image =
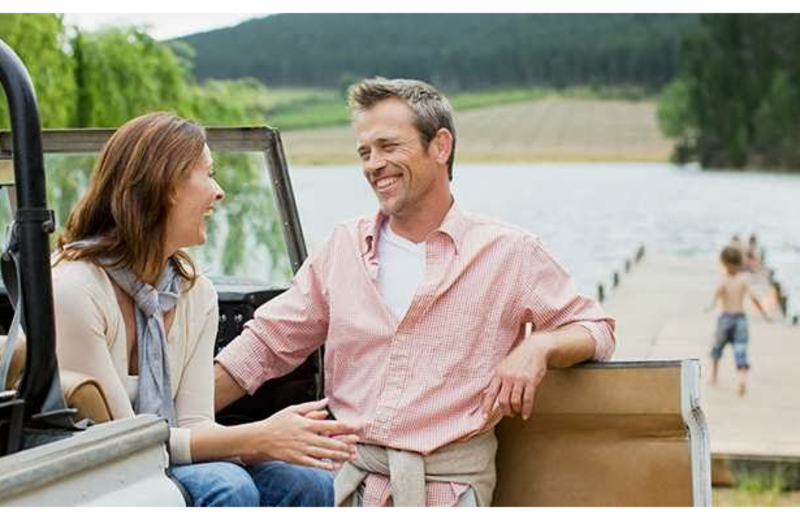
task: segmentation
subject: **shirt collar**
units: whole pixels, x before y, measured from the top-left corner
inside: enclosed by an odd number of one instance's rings
[[[440,225],[431,233],[440,232],[450,237],[454,245],[456,254],[458,254],[462,244],[463,236],[467,227],[467,220],[464,214],[460,210],[454,200]],[[377,240],[384,222],[388,219],[388,215],[379,210],[374,217],[367,220],[365,226],[361,245],[362,247],[362,255],[371,257],[375,255]]]

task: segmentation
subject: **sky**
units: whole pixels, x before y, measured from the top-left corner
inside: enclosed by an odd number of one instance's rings
[[[88,31],[118,26],[133,25],[147,28],[149,34],[158,40],[163,40],[235,25],[250,19],[264,17],[276,11],[64,11],[64,23]]]

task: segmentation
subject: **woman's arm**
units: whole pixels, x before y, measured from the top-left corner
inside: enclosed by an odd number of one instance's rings
[[[111,325],[112,315],[117,305],[113,294],[109,295],[105,294],[99,281],[92,277],[91,266],[65,264],[53,271],[53,281],[56,336],[56,352],[60,368],[81,373],[96,379],[102,387],[110,407],[113,419],[133,417],[134,413],[122,377],[113,361],[106,332]]]
[[[359,441],[354,429],[338,421],[326,420],[327,414],[324,410],[327,404],[327,399],[288,407],[261,421],[235,426],[196,430],[192,430],[191,447],[194,461],[229,459],[239,459],[246,463],[278,460],[330,470],[335,469],[338,463],[349,460],[355,455],[355,444]]]
[[[170,442],[171,462],[179,464],[194,462],[201,460],[214,460],[226,458],[213,456],[198,460],[192,445],[195,432],[205,429],[212,429],[221,427],[214,422],[213,352],[218,326],[218,308],[216,292],[208,279],[200,277],[191,293],[183,296],[192,299],[188,302],[189,310],[186,327],[190,334],[196,330],[200,330],[193,343],[186,346],[185,366],[178,373],[182,374],[180,381],[172,382],[173,386],[177,386],[175,400],[177,427],[171,429]]]

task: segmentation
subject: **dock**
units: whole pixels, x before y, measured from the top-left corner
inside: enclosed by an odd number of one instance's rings
[[[718,384],[714,386],[709,385],[711,366],[709,357],[718,311],[705,312],[723,270],[715,256],[689,257],[662,255],[651,256],[648,252],[638,261],[628,260],[629,272],[614,275],[616,287],[603,289],[605,310],[617,319],[617,348],[613,360],[665,360],[695,358],[701,360],[703,381],[702,405],[708,421],[715,482],[723,483],[731,477],[723,474],[738,463],[749,462],[758,464],[773,463],[796,466],[800,464],[800,328],[784,318],[779,305],[773,304],[768,311],[773,321],[769,324],[748,302],[750,333],[748,354],[751,367],[745,396],[736,395],[736,373],[732,348],[727,347],[720,362]],[[770,304],[769,285],[765,282],[755,287],[766,303]]]

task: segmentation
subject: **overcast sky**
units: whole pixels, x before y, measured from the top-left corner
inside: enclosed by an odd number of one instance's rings
[[[159,40],[172,38],[194,33],[235,25],[247,19],[266,16],[266,13],[208,13],[204,14],[198,13],[169,14],[165,13],[148,14],[144,13],[129,14],[119,13],[94,14],[88,13],[65,13],[64,18],[65,23],[69,25],[76,25],[81,29],[90,31],[100,29],[105,27],[137,25],[146,27],[150,35]]]

